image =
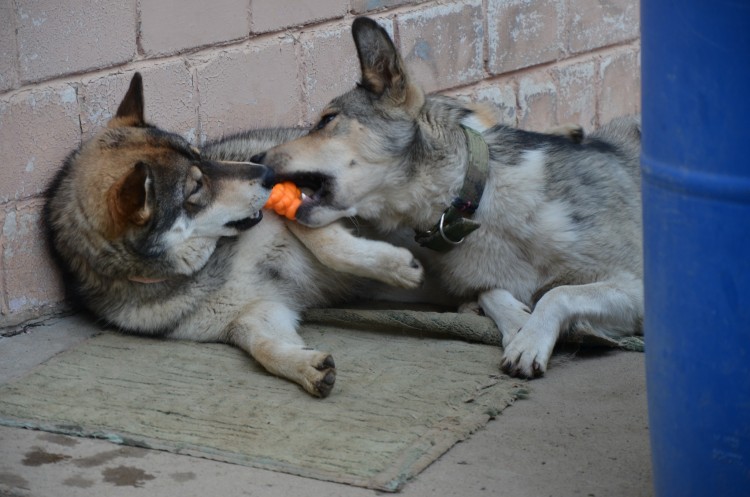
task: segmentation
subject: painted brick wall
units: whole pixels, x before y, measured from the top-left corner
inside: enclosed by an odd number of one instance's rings
[[[539,131],[561,122],[580,122],[588,131],[616,116],[640,111],[640,57],[638,0],[281,0],[99,0],[0,0],[0,328],[62,308],[62,290],[58,274],[48,259],[40,228],[43,189],[70,150],[103,126],[112,115],[134,71],[144,74],[148,120],[176,131],[196,142],[248,127],[309,124],[329,98],[351,87],[357,79],[358,64],[349,32],[352,18],[363,13],[375,17],[393,34],[416,80],[427,89],[496,105],[502,122]]]

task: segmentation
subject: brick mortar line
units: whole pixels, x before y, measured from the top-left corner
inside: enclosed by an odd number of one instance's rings
[[[246,26],[248,34],[252,33],[253,21],[253,10],[252,6],[253,4],[253,0],[246,0]]]
[[[491,83],[498,80],[510,78],[515,80],[521,76],[540,70],[553,68],[560,65],[574,64],[578,62],[582,62],[591,57],[599,59],[608,52],[612,52],[622,48],[638,48],[640,45],[640,38],[613,44],[604,47],[600,47],[591,51],[578,53],[571,57],[541,63],[503,73],[497,74],[489,73],[485,78],[465,84],[444,88],[436,91],[433,93],[439,93],[456,91],[476,85],[484,82]]]
[[[593,101],[594,109],[594,129],[597,129],[603,125],[600,110],[601,107],[600,100],[603,84],[603,80],[601,70],[602,57],[597,55],[594,59],[594,103]]]
[[[73,88],[75,92],[76,103],[78,111],[78,127],[79,133],[78,144],[79,148],[83,143],[84,130],[83,121],[83,109],[81,100],[81,96],[79,91],[79,87],[73,84]]]
[[[560,9],[560,13],[557,20],[557,26],[558,30],[557,35],[558,39],[557,41],[561,56],[564,58],[570,56],[570,41],[569,37],[565,35],[567,31],[565,28],[569,27],[571,22],[570,14],[569,1],[562,1]]]
[[[583,61],[592,56],[597,57],[601,56],[607,52],[613,52],[621,48],[635,48],[640,46],[640,38],[635,38],[595,48],[589,51],[576,53],[570,56],[514,70],[504,73],[490,76],[516,77],[519,74],[533,70],[537,70],[546,68],[561,64],[572,64]]]
[[[3,221],[0,227],[0,289],[2,289],[2,294],[0,300],[0,319],[9,319],[15,314],[11,312],[9,300],[9,293],[7,283],[6,270],[6,255],[7,241],[5,235],[5,226],[7,222],[9,210],[15,210],[17,216],[19,208],[17,202],[12,201],[2,204],[3,210]]]
[[[300,39],[301,33],[297,35],[291,34],[293,41],[294,54],[296,65],[295,77],[299,91],[299,97],[302,104],[302,109],[297,121],[298,125],[313,118],[310,114],[310,96],[307,80],[304,76],[307,68],[307,62],[303,56],[304,51]]]
[[[8,295],[5,273],[5,238],[3,235],[7,214],[7,205],[3,204],[3,214],[2,223],[0,223],[0,294],[0,317],[11,315],[8,300]]]
[[[485,75],[491,74],[489,67],[490,60],[489,21],[489,17],[488,13],[489,9],[489,0],[482,0],[482,10],[483,14],[482,19],[482,27],[483,31],[482,42],[482,70]]]
[[[136,0],[135,6],[136,10],[135,23],[135,32],[136,54],[139,56],[143,56],[145,52],[142,45],[142,7],[141,9],[142,0]]]
[[[13,25],[13,29],[16,35],[14,37],[14,43],[13,47],[15,51],[14,53],[15,57],[14,62],[14,66],[16,78],[19,84],[21,75],[20,48],[18,38],[18,28],[17,17],[15,14],[18,10],[17,0],[11,0],[11,5],[14,13],[12,25]],[[2,96],[2,92],[0,92],[0,96]]]
[[[377,20],[381,18],[390,18],[390,16],[396,16],[404,14],[409,14],[430,8],[438,7],[453,4],[460,4],[467,5],[468,0],[431,0],[425,2],[414,4],[404,4],[391,7],[383,10],[354,14],[350,9],[347,13],[347,17],[353,19],[357,17],[365,16]],[[481,1],[484,7],[484,0]]]
[[[189,60],[183,60],[183,63],[190,76],[191,82],[191,86],[195,95],[196,103],[193,107],[194,120],[196,133],[194,140],[199,144],[201,140],[201,135],[203,131],[203,123],[201,117],[201,107],[200,102],[201,100],[199,80],[197,67]]]
[[[511,78],[511,82],[515,98],[514,127],[518,127],[520,123],[520,119],[519,118],[521,111],[520,83],[518,79],[514,78]]]

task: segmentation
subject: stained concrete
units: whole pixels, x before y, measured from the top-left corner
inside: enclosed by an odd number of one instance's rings
[[[643,353],[579,350],[558,355],[543,379],[532,381],[530,397],[515,404],[465,442],[460,443],[424,471],[400,493],[406,497],[457,496],[563,497],[568,496],[635,497],[652,495]],[[105,441],[69,437],[3,426],[0,430],[0,496],[66,497],[71,496],[245,496],[375,496],[375,491],[196,458],[131,447],[121,447]],[[37,364],[99,331],[84,319],[68,318],[30,329],[24,334],[0,339],[0,383],[18,377]]]

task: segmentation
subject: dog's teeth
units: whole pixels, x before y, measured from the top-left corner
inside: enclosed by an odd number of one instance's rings
[[[300,190],[301,190],[301,194],[303,199],[309,199],[313,197],[315,193],[315,191],[308,187],[301,187]]]

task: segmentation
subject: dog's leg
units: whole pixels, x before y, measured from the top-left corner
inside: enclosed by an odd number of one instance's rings
[[[317,397],[327,397],[334,386],[336,375],[335,362],[330,354],[308,348],[296,330],[298,318],[297,314],[280,302],[262,301],[250,305],[241,316],[230,325],[227,335],[228,341],[246,351],[272,374],[289,379],[301,385],[307,392]]]
[[[494,289],[482,293],[479,297],[479,303],[485,314],[491,318],[496,324],[502,336],[502,340],[503,348],[506,348],[519,331],[526,323],[530,316],[530,309],[524,304],[513,297],[507,290],[499,289]]]
[[[395,246],[385,242],[356,237],[342,225],[337,223],[318,228],[309,228],[292,222],[286,224],[290,230],[314,255],[323,265],[337,271],[377,280],[395,286],[406,288],[416,288],[422,283],[424,275],[422,266],[409,250]]]
[[[546,370],[547,364],[562,329],[577,319],[585,319],[604,328],[634,332],[638,329],[643,315],[643,287],[641,279],[626,275],[620,278],[589,284],[570,286],[560,286],[552,289],[539,300],[527,322],[505,349],[502,367],[503,371],[514,376],[531,378],[543,375]]]

